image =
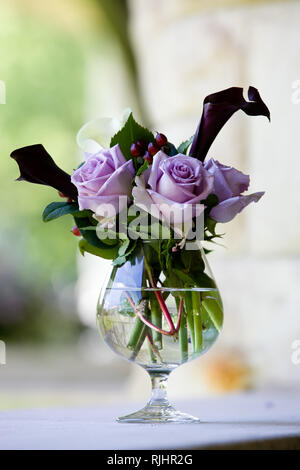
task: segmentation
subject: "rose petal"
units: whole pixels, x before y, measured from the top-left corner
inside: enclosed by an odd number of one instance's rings
[[[195,187],[194,183],[187,184],[177,183],[171,178],[169,174],[164,173],[158,182],[157,187],[157,192],[161,195],[169,198],[175,202],[183,203],[194,197],[193,191]]]
[[[222,202],[213,208],[210,212],[209,216],[218,222],[225,223],[231,220],[247,206],[252,202],[258,202],[265,192],[258,192],[250,195],[243,195],[230,198]]]
[[[149,174],[149,178],[148,183],[152,190],[156,191],[158,181],[162,175],[162,172],[159,167],[162,161],[166,160],[168,157],[163,151],[159,151],[154,155],[153,160],[151,167],[151,171]]]
[[[205,163],[205,169],[215,176],[214,191],[220,202],[229,198],[239,195],[248,189],[250,181],[249,176],[234,168],[221,164],[217,161],[212,158]]]
[[[108,153],[112,158],[116,169],[120,167],[122,165],[127,162],[127,161],[124,156],[119,145],[120,144],[115,145],[115,146],[108,149],[107,150]]]
[[[78,202],[80,210],[88,209],[94,212],[99,216],[112,217],[119,213],[119,208],[121,211],[124,207],[124,200],[125,202],[125,206],[129,202],[129,198],[123,196],[115,195],[101,196],[101,202],[99,202],[99,198],[96,196],[78,196]]]
[[[114,194],[122,195],[124,194],[129,195],[131,187],[131,183],[135,173],[132,160],[130,160],[125,162],[122,166],[116,169],[108,178],[98,191],[96,196],[109,195],[116,195]]]
[[[152,204],[154,204],[159,212],[163,215],[164,219],[171,222],[172,225],[188,221],[194,217],[199,215],[204,209],[204,205],[200,204],[200,198],[195,198],[185,203],[178,203],[165,197],[158,193],[148,189],[148,193],[152,200]],[[151,213],[154,213],[153,207]]]

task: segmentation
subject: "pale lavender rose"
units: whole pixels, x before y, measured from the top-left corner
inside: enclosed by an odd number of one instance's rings
[[[163,151],[160,151],[154,156],[152,166],[135,179],[137,186],[133,189],[134,203],[138,206],[143,208],[157,217],[165,218],[174,224],[189,220],[191,217],[199,215],[204,209],[204,205],[200,203],[213,191],[214,181],[214,176],[204,169],[202,162],[192,157],[188,157],[182,154],[178,154],[172,157],[168,157]]]
[[[86,162],[73,173],[71,180],[78,190],[78,201],[80,210],[85,209],[91,209],[96,215],[109,217],[117,213],[124,208],[119,206],[120,201],[123,206],[128,203],[132,188],[131,183],[134,176],[134,170],[132,160],[127,161],[123,155],[119,146],[119,144],[111,148],[99,150],[96,154],[89,154],[85,153]],[[108,210],[111,206],[111,212]]]
[[[214,192],[219,200],[219,204],[210,211],[210,216],[218,222],[224,223],[231,220],[249,204],[252,202],[257,202],[263,196],[264,192],[259,192],[248,195],[244,195],[240,194],[248,189],[250,181],[250,177],[232,167],[225,166],[212,158],[206,162],[204,166],[207,171],[214,176],[215,180]]]

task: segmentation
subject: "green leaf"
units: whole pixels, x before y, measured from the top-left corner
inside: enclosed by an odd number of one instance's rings
[[[134,119],[131,112],[127,121],[121,130],[111,138],[110,147],[114,147],[118,143],[120,147],[123,154],[128,160],[132,158],[130,150],[131,145],[138,140],[143,140],[147,144],[154,141],[154,135],[147,129],[138,124]]]
[[[195,286],[196,283],[192,276],[188,275],[181,271],[176,269],[173,269],[173,273],[177,275],[176,276],[184,282],[185,287],[191,287]]]
[[[195,277],[195,280],[197,287],[204,288],[216,288],[216,285],[213,279],[203,272],[198,272],[194,271],[193,273],[193,277]]]
[[[51,202],[44,210],[42,216],[43,221],[46,222],[53,220],[65,215],[70,214],[77,217],[86,217],[90,211],[80,211],[77,203],[73,202],[70,203],[66,202]]]
[[[146,159],[143,164],[138,170],[136,174],[136,176],[140,176],[143,172],[149,168],[149,163]]]
[[[122,244],[119,249],[118,251],[118,255],[121,257],[125,256],[127,250],[130,244],[130,240],[128,239],[126,239]]]
[[[126,257],[124,256],[120,256],[116,258],[115,258],[113,262],[113,265],[118,267],[123,265],[126,261]]]
[[[223,319],[223,311],[219,305],[216,299],[212,297],[210,298],[206,297],[202,302],[202,305],[208,314],[212,322],[216,329],[220,332],[220,331],[222,327]]]
[[[98,256],[105,259],[114,259],[117,254],[118,250],[118,247],[112,247],[108,245],[103,245],[103,247],[94,247],[96,246],[90,244],[87,240],[83,239],[79,241],[79,249],[82,255],[84,256],[85,252]]]
[[[213,219],[209,217],[207,217],[206,220],[206,226],[208,231],[214,236],[216,235],[215,230],[215,229],[217,222]]]
[[[96,224],[95,224],[89,219],[91,218],[79,218],[75,216],[74,219],[76,224],[80,231],[83,238],[87,240],[90,244],[96,247],[101,247],[102,243],[102,242],[98,237],[96,233],[95,226],[96,225],[97,225],[97,221],[95,220]]]
[[[194,136],[191,136],[189,139],[181,143],[178,148],[178,153],[185,154],[187,153],[187,151],[193,140]]]
[[[172,143],[168,142],[166,146],[165,145],[166,149],[166,152],[164,153],[167,153],[170,157],[171,155],[171,157],[176,155],[181,152],[178,151],[178,150]]]
[[[192,272],[190,273],[199,272],[203,272],[205,269],[205,264],[201,255],[201,254],[200,250],[181,250],[180,254],[181,256],[181,261],[184,267],[185,272]]]
[[[211,208],[217,205],[219,201],[218,197],[214,194],[210,194],[205,200],[201,201],[206,207],[206,209],[205,210],[209,212]]]
[[[119,244],[119,239],[113,240],[109,239],[108,243],[104,240],[99,239],[96,232],[96,227],[94,226],[99,223],[94,219],[87,218],[81,217],[74,217],[75,222],[80,231],[83,238],[91,245],[96,248],[99,248],[103,253],[106,249],[108,254],[108,259],[114,258],[118,254]],[[114,253],[114,256],[109,256],[110,250]],[[102,255],[97,255],[102,257],[106,258],[106,256]]]
[[[135,240],[125,239],[122,243],[118,251],[118,256],[114,263],[115,266],[119,266],[123,264],[129,257],[136,247],[137,241]]]
[[[105,227],[101,226],[100,222],[97,226],[89,226],[85,229],[90,230],[95,230],[95,232],[97,236],[101,241],[102,242],[109,245],[116,245],[118,239],[118,235],[116,231],[114,230],[109,229]],[[85,227],[82,227],[84,231]]]

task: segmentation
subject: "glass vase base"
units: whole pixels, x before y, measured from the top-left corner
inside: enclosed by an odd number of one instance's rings
[[[200,419],[188,414],[184,413],[178,411],[170,405],[165,407],[161,406],[146,405],[143,409],[131,414],[117,418],[117,422],[122,423],[146,423],[150,424],[169,423],[185,424],[196,423],[201,423]]]

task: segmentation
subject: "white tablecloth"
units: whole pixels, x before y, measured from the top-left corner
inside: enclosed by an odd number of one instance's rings
[[[299,392],[257,392],[201,400],[194,402],[177,404],[177,408],[183,411],[192,413],[203,420],[202,424],[183,425],[167,424],[161,425],[119,424],[114,421],[115,417],[136,410],[139,405],[127,404],[102,408],[78,408],[19,410],[0,412],[0,449],[138,449],[199,449],[215,447],[226,448],[239,445],[280,448],[300,448],[300,399]]]

